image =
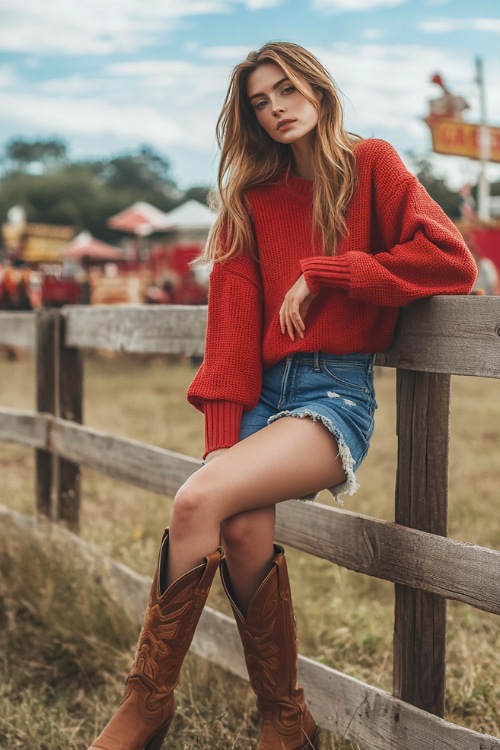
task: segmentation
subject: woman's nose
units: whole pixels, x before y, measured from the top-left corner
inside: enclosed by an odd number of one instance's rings
[[[272,107],[272,111],[274,116],[278,115],[284,111],[284,109],[283,105],[279,103],[275,103]]]

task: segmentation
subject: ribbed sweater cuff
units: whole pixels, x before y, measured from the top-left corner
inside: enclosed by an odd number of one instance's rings
[[[239,441],[240,428],[243,409],[243,405],[238,403],[225,401],[206,401],[204,405],[205,449],[204,458],[211,452],[217,449],[230,447]]]
[[[349,259],[342,256],[338,257],[326,256],[316,256],[299,261],[308,287],[312,294],[316,294],[320,291],[322,287],[331,287],[348,290],[350,287],[350,277],[351,265]]]

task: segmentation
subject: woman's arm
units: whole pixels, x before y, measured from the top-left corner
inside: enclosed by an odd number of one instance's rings
[[[477,273],[475,263],[459,232],[435,201],[428,194],[417,178],[408,171],[393,148],[387,143],[379,141],[371,146],[372,172],[375,199],[372,206],[381,246],[369,248],[369,252],[350,251],[338,256],[306,258],[300,263],[309,291],[314,294],[324,287],[342,289],[353,299],[377,305],[398,307],[407,305],[417,299],[438,294],[467,294],[472,287]]]
[[[205,433],[205,456],[216,449],[229,447],[238,441],[242,414],[256,404],[260,395],[262,375],[261,346],[262,330],[262,294],[260,276],[256,263],[249,257],[241,255],[223,263],[215,263],[210,279],[208,316],[204,360],[188,391],[188,401],[204,413]]]

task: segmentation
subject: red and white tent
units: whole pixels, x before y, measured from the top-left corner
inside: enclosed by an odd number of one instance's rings
[[[166,214],[169,224],[169,229],[178,231],[197,230],[204,230],[208,232],[212,226],[215,220],[215,215],[208,207],[195,200],[189,200]]]
[[[123,255],[119,248],[101,241],[93,237],[90,232],[83,231],[78,234],[70,243],[63,247],[61,254],[64,259],[70,259],[79,260],[86,258],[96,260],[110,261],[123,259]]]
[[[168,227],[168,214],[164,212],[152,205],[144,201],[139,201],[120,212],[110,217],[107,222],[108,227],[119,231],[131,233],[142,236],[149,235],[156,231],[161,231]]]
[[[215,215],[208,207],[195,200],[190,200],[167,213],[146,202],[138,202],[109,218],[107,223],[108,227],[119,231],[131,233],[142,236],[146,236],[155,232],[199,230],[209,231],[215,220]]]

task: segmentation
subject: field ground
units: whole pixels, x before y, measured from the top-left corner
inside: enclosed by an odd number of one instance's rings
[[[41,550],[22,553],[23,566],[15,566],[23,541],[3,530],[0,546],[3,550],[0,607],[0,746],[37,750],[83,750],[119,698],[137,635],[125,627],[116,630],[116,613],[108,612],[89,582],[85,582],[85,596],[71,604],[72,616],[67,618],[68,599],[85,573],[65,568],[67,555],[57,564]],[[287,551],[302,653],[379,687],[391,691],[393,592],[391,584],[355,573],[291,549]],[[195,371],[190,361],[171,362],[165,357],[104,356],[90,353],[86,356],[84,422],[95,427],[195,456],[202,453],[202,417],[185,402],[184,393]],[[457,377],[453,379],[449,536],[500,550],[500,515],[496,513],[499,479],[500,411],[499,384],[494,380]],[[492,735],[500,736],[500,671],[498,618],[451,601],[448,608],[447,719]],[[82,536],[118,560],[148,576],[153,571],[161,529],[167,525],[171,501],[83,469]],[[174,750],[249,749],[255,733],[253,700],[245,684],[191,657],[180,690],[178,728],[182,730],[182,742],[174,731],[165,746]],[[392,521],[395,474],[395,373],[382,367],[376,373],[378,408],[373,448],[357,475],[362,489],[345,503],[347,508]],[[23,513],[34,513],[33,451],[3,443],[0,455],[0,502]],[[0,353],[0,405],[21,408],[34,408],[34,365],[32,356],[21,353],[17,361],[9,361]],[[218,583],[210,595],[209,605],[231,614]],[[325,747],[353,747],[327,737]],[[53,666],[55,652],[65,656]],[[332,502],[326,492],[320,502]]]

